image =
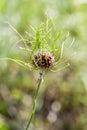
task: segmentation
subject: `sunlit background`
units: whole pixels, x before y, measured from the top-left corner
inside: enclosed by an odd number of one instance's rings
[[[36,110],[35,116],[31,125],[30,130],[87,130],[87,0],[0,0],[0,59],[6,57],[16,58],[20,59],[23,55],[19,48],[20,44],[20,37],[11,29],[7,23],[8,22],[15,28],[16,28],[21,35],[25,36],[26,31],[30,31],[30,25],[36,27],[41,23],[46,21],[47,17],[52,18],[53,21],[56,28],[59,30],[65,29],[71,34],[68,40],[68,44],[71,43],[72,39],[75,38],[74,44],[72,46],[68,51],[68,55],[75,53],[77,54],[70,59],[70,67],[66,68],[66,69],[56,73],[48,72],[45,74],[44,81],[40,89]],[[36,71],[30,72],[19,66],[15,63],[7,60],[2,60],[4,61],[0,61],[0,130],[23,130],[30,115],[32,109],[33,99],[36,89],[36,85],[38,77],[38,72]],[[23,57],[24,59],[27,57]]]

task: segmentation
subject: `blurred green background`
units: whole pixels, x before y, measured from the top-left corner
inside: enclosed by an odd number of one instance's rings
[[[24,56],[18,47],[20,38],[18,36],[9,26],[6,22],[8,22],[15,27],[22,36],[25,36],[25,32],[29,30],[30,25],[37,27],[40,23],[45,22],[47,15],[53,19],[55,26],[58,30],[65,29],[70,32],[70,37],[68,40],[69,43],[71,43],[73,37],[76,39],[73,45],[70,49],[68,55],[76,52],[76,54],[70,61],[70,67],[60,72],[56,73],[49,72],[45,74],[44,82],[41,87],[38,99],[36,110],[35,117],[31,125],[30,130],[87,130],[87,0],[52,0],[54,1],[48,0],[0,0],[0,58],[9,57],[16,58],[20,58]],[[32,108],[34,94],[36,90],[36,85],[38,77],[38,72],[34,71],[32,72],[25,70],[13,62],[5,60],[0,62],[0,130],[23,130],[30,115]]]

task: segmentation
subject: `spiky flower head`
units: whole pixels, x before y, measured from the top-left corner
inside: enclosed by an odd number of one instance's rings
[[[60,32],[55,29],[54,26],[50,25],[48,21],[47,22],[42,24],[37,28],[36,29],[32,27],[31,27],[34,33],[32,35],[28,32],[26,32],[27,36],[26,38],[23,38],[16,30],[13,26],[10,25],[10,26],[19,36],[24,44],[23,45],[25,46],[21,46],[20,49],[22,49],[22,53],[24,49],[24,51],[26,55],[26,60],[20,60],[8,58],[8,59],[13,61],[17,63],[23,67],[28,68],[26,69],[31,69],[31,70],[36,68],[37,69],[47,69],[52,70],[54,71],[58,69],[56,68],[62,69],[61,67],[61,65],[64,69],[67,65],[68,67],[67,63],[68,59],[65,58],[64,49],[64,44],[69,34],[64,31],[60,31]],[[71,42],[70,46],[72,44]]]
[[[67,60],[63,57],[65,57],[63,53],[64,43],[67,38],[68,35],[64,31],[58,32],[56,32],[58,31],[54,29],[50,27],[49,27],[48,23],[44,24],[45,23],[41,24],[37,29],[35,29],[32,27],[34,31],[34,35],[30,37],[31,45],[30,47],[26,46],[25,50],[27,50],[29,57],[30,62],[28,63],[30,63],[32,68],[41,69],[48,69],[53,70],[57,68],[59,66],[60,68],[60,66],[64,67],[67,66],[66,63]],[[29,37],[29,34],[28,35]]]

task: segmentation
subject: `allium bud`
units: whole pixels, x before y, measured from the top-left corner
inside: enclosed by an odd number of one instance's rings
[[[51,65],[52,67],[55,60],[54,56],[50,53],[41,53],[43,54],[39,53],[35,55],[34,58],[33,63],[36,68],[37,66],[43,68],[49,68]]]

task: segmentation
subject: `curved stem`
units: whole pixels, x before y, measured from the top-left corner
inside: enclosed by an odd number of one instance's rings
[[[32,109],[32,112],[29,120],[26,126],[25,130],[29,130],[27,129],[29,128],[32,121],[33,117],[35,113],[35,110],[37,97],[39,90],[43,77],[43,69],[42,72],[41,72],[38,80],[38,84],[36,92],[34,97],[34,101]]]

